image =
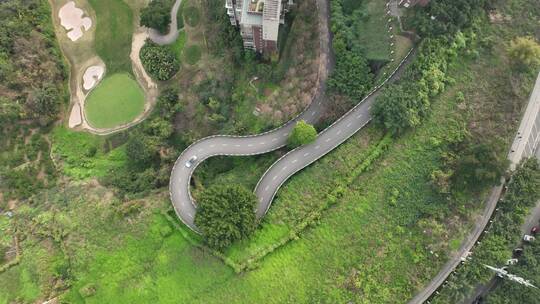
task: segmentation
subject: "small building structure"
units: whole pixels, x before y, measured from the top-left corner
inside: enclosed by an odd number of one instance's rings
[[[292,5],[292,0],[288,2],[281,0],[226,0],[225,8],[227,9],[227,13],[233,26],[239,27],[240,33],[243,39],[243,43],[245,48],[254,50],[259,53],[270,54],[277,52],[278,48],[277,43],[280,24],[284,24],[284,17],[290,5]]]

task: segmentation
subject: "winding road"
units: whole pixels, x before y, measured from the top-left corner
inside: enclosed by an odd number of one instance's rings
[[[155,29],[151,28],[148,29],[148,34],[150,39],[155,43],[159,45],[167,45],[175,42],[179,35],[180,29],[178,29],[177,15],[181,4],[182,0],[176,0],[176,1],[171,9],[171,22],[169,26],[169,32],[164,35]]]
[[[172,170],[169,187],[171,200],[176,213],[183,223],[195,231],[197,231],[194,221],[197,207],[190,193],[190,183],[191,177],[198,164],[210,157],[219,155],[236,156],[244,156],[262,154],[278,149],[286,145],[287,138],[297,121],[302,120],[312,124],[318,120],[324,108],[325,99],[324,94],[327,77],[332,65],[330,53],[331,42],[329,26],[329,9],[327,0],[317,0],[320,44],[320,62],[318,74],[318,86],[311,104],[299,115],[281,127],[265,133],[249,136],[231,136],[219,135],[203,138],[185,149],[176,161]],[[395,70],[381,85],[376,87],[371,93],[348,112],[330,126],[321,132],[314,143],[300,147],[289,152],[274,163],[262,176],[255,189],[255,193],[259,201],[256,210],[256,214],[258,218],[262,217],[268,210],[276,193],[282,184],[291,176],[331,151],[353,135],[371,120],[370,110],[381,86],[398,78],[411,57],[412,49]],[[186,164],[195,155],[198,160],[191,166],[187,168]]]

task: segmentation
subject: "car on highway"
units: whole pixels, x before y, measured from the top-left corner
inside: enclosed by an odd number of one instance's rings
[[[523,248],[519,247],[513,250],[513,258],[519,258],[523,253]]]
[[[185,164],[185,166],[189,168],[196,162],[197,158],[198,157],[194,155],[194,156],[191,157]]]
[[[538,226],[534,226],[531,230],[531,234],[534,235],[536,235],[539,231],[540,233],[540,227]]]

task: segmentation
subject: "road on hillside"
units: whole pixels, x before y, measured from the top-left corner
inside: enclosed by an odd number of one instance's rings
[[[325,98],[324,93],[326,81],[331,65],[330,54],[329,9],[327,0],[317,0],[319,24],[320,48],[320,64],[317,90],[312,102],[299,116],[277,129],[257,135],[249,136],[211,136],[194,143],[181,154],[175,163],[171,175],[169,189],[174,209],[180,219],[193,230],[197,231],[194,221],[196,210],[196,204],[190,194],[190,183],[191,177],[198,164],[210,157],[219,155],[240,156],[263,154],[280,148],[286,145],[287,139],[297,121],[302,120],[312,124],[317,121],[324,109]],[[412,56],[412,50],[386,81],[380,86],[376,87],[367,97],[328,128],[321,132],[314,143],[300,147],[288,153],[273,164],[262,177],[256,187],[255,193],[259,201],[256,210],[257,217],[261,217],[267,212],[274,197],[281,185],[292,175],[328,153],[353,135],[371,120],[370,109],[382,85],[397,79]],[[193,166],[187,168],[186,164],[194,155],[198,159]]]
[[[166,34],[162,34],[155,29],[151,28],[148,29],[148,34],[150,39],[155,43],[159,45],[167,45],[175,42],[179,35],[179,31],[178,27],[177,16],[182,0],[176,0],[176,1],[171,9],[171,22],[169,26],[169,32]]]

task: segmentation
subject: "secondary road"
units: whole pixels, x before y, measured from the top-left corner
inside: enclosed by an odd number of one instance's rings
[[[178,37],[180,29],[178,29],[177,15],[181,4],[182,0],[176,0],[176,1],[171,9],[171,22],[169,26],[169,32],[164,35],[158,31],[152,28],[148,29],[149,38],[155,43],[159,45],[167,45],[175,42]]]

